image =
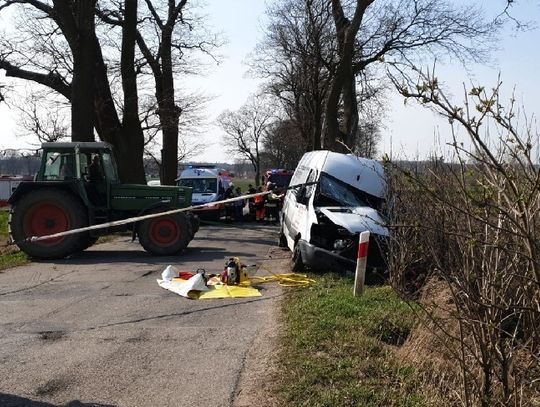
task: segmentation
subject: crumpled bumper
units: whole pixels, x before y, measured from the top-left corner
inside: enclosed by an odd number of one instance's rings
[[[318,247],[304,240],[299,240],[298,244],[300,249],[303,263],[311,269],[315,271],[355,271],[356,267],[356,259],[353,260],[349,257],[345,257],[342,255],[332,251]],[[370,248],[367,260],[367,270],[376,269],[384,273],[386,269],[386,263],[381,255],[380,248],[375,240],[370,237]],[[356,256],[356,246],[354,252]]]
[[[299,240],[298,244],[301,254],[303,264],[315,271],[354,271],[356,267],[356,262],[328,250],[315,246],[304,240]]]

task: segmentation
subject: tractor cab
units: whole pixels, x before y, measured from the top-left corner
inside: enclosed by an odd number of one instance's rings
[[[102,142],[75,142],[57,143],[42,143],[43,157],[41,167],[36,177],[36,181],[55,182],[72,182],[79,184],[77,189],[84,192],[90,202],[97,207],[106,205],[109,200],[110,184],[120,184],[110,144]]]
[[[112,183],[119,183],[119,180],[110,144],[102,142],[83,142],[77,143],[67,142],[65,143],[43,143],[42,148],[44,157],[41,168],[36,177],[36,181],[62,181],[75,179],[85,181],[98,181],[102,180]]]

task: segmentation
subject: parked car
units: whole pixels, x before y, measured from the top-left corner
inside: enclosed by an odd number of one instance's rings
[[[359,234],[364,231],[371,231],[367,264],[370,269],[384,270],[386,266],[384,256],[388,231],[381,211],[385,204],[386,183],[383,166],[378,161],[327,151],[313,151],[305,154],[300,161],[291,180],[291,186],[302,185],[287,192],[280,218],[281,225],[279,242],[282,247],[288,246],[293,253],[293,268],[300,271],[305,265],[314,270],[335,270],[339,271],[354,270],[356,261]]]

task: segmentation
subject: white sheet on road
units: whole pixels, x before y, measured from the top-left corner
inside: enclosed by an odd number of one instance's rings
[[[157,282],[161,287],[187,298],[198,298],[198,294],[192,294],[190,297],[190,292],[195,291],[208,291],[209,289],[206,285],[202,274],[198,273],[192,277],[181,284],[172,280],[162,280],[158,279]]]

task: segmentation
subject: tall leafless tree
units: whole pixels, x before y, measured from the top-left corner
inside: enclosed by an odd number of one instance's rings
[[[356,0],[350,3],[342,4],[341,0],[331,0],[338,45],[338,64],[332,82],[326,105],[326,137],[325,144],[332,149],[340,149],[338,140],[350,149],[356,144],[358,120],[356,82],[352,79],[369,66],[389,60],[400,60],[404,58],[442,57],[448,55],[465,63],[477,62],[485,59],[499,27],[498,23],[484,20],[482,11],[472,4],[467,7],[458,7],[447,1],[425,0]],[[343,106],[343,117],[341,121],[338,115],[340,102]]]
[[[485,21],[482,12],[475,5],[459,7],[446,0],[306,0],[302,1],[278,0],[269,9],[268,35],[255,51],[254,70],[261,76],[269,79],[268,89],[280,97],[290,118],[298,123],[298,130],[309,143],[309,149],[326,148],[339,151],[352,150],[364,154],[358,147],[373,144],[368,140],[357,140],[368,135],[362,120],[374,125],[380,117],[366,114],[372,101],[379,102],[381,94],[373,93],[377,86],[366,86],[372,79],[378,77],[385,62],[406,59],[441,58],[448,55],[465,63],[485,60],[500,23]]]
[[[306,142],[299,134],[296,123],[290,120],[277,120],[269,126],[262,144],[265,158],[265,164],[267,168],[274,168],[295,169],[302,156],[307,150]]]
[[[238,111],[225,111],[219,115],[217,122],[226,134],[225,144],[228,148],[230,153],[248,160],[254,168],[256,184],[259,185],[261,170],[261,153],[263,141],[267,133],[275,118],[274,110],[268,99],[262,96],[252,96],[248,100]]]
[[[197,66],[198,62],[188,58],[189,55],[198,52],[214,57],[211,52],[222,43],[216,36],[206,29],[194,11],[195,6],[189,9],[190,3],[186,0],[161,2],[149,0],[144,0],[146,10],[145,17],[138,20],[136,35],[136,41],[144,62],[139,60],[141,74],[147,73],[145,68],[149,66],[149,73],[153,76],[155,98],[157,107],[155,111],[159,118],[159,129],[162,139],[160,157],[155,157],[160,163],[162,184],[174,184],[177,174],[179,145],[184,144],[184,140],[179,141],[179,131],[181,123],[181,116],[184,112],[183,107],[186,103],[178,99],[178,90],[176,84],[178,74],[194,73],[196,70],[189,63]],[[123,9],[116,7],[109,9],[100,10],[99,17],[108,24],[117,25],[123,24]]]
[[[256,48],[250,63],[253,71],[258,75],[268,80],[267,91],[277,97],[289,119],[289,124],[293,125],[298,135],[304,139],[304,145],[311,150],[321,148],[322,121],[326,96],[329,87],[330,67],[334,65],[336,52],[332,39],[331,14],[326,0],[305,0],[301,1],[286,0],[270,5],[267,12],[269,22],[264,39]]]

